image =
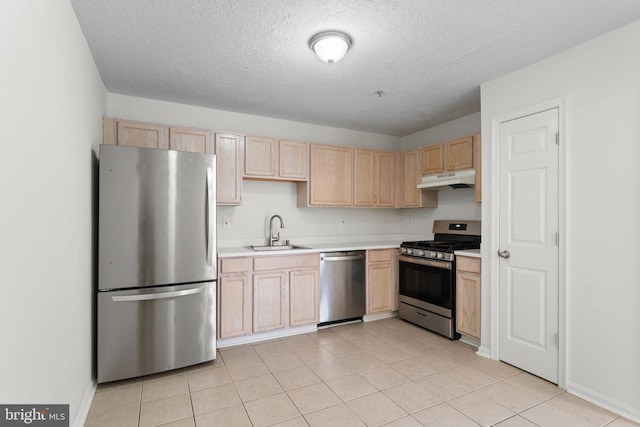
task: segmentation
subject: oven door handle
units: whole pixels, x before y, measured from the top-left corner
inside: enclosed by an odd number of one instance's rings
[[[443,261],[439,261],[424,259],[415,258],[402,255],[398,257],[399,262],[404,262],[412,264],[417,264],[425,266],[432,267],[440,269],[452,270],[452,262]]]

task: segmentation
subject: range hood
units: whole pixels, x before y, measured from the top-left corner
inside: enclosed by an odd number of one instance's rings
[[[451,172],[437,175],[423,176],[421,181],[417,186],[418,189],[423,189],[438,190],[450,187],[455,189],[460,188],[466,188],[475,185],[475,170],[464,170],[466,171]]]

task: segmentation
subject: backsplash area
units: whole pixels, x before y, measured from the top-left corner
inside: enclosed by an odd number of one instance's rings
[[[275,214],[282,216],[286,227],[280,231],[282,239],[289,239],[294,243],[323,243],[380,240],[395,240],[399,242],[411,238],[426,238],[431,235],[431,228],[434,219],[448,218],[457,219],[480,219],[480,207],[475,204],[473,189],[443,190],[439,196],[439,207],[435,209],[383,209],[361,208],[297,208],[296,184],[289,182],[273,182],[244,180],[243,185],[243,198],[242,205],[233,207],[221,206],[217,207],[218,247],[235,247],[250,244],[265,244],[268,239],[270,217]],[[225,219],[229,219],[230,227],[226,228],[222,225]]]

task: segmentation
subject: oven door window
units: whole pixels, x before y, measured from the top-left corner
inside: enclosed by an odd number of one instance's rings
[[[453,273],[452,270],[423,265],[410,262],[401,261],[399,264],[399,293],[402,295],[452,310]]]

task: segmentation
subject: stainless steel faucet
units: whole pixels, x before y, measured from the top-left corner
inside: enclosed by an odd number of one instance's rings
[[[274,238],[273,231],[273,222],[275,218],[278,218],[280,222],[280,228],[285,228],[283,220],[281,216],[276,214],[277,215],[273,215],[270,219],[270,231],[269,242],[269,246],[273,246],[275,241],[276,242],[280,240],[280,236],[279,232],[277,233],[275,237]]]

